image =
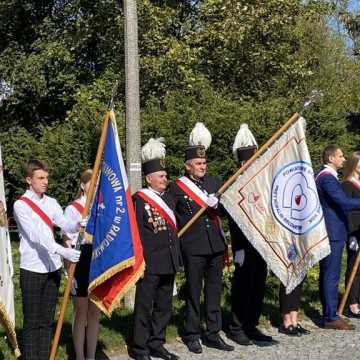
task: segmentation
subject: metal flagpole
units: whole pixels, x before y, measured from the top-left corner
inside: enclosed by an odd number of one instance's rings
[[[126,107],[126,166],[131,194],[135,192],[142,186],[141,171],[141,160],[140,156],[141,150],[140,111],[139,80],[139,66],[138,43],[138,31],[137,8],[136,0],[124,0],[125,44],[125,85]],[[133,309],[135,298],[135,289],[128,292],[124,299],[125,308]]]

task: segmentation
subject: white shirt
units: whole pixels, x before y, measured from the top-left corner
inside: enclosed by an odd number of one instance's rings
[[[17,200],[14,204],[14,216],[17,223],[20,241],[20,268],[34,272],[43,273],[52,272],[58,270],[62,265],[61,258],[56,252],[57,246],[59,246],[55,241],[53,232],[40,216],[26,203],[21,200]],[[69,222],[64,215],[61,207],[55,199],[45,195],[41,198],[31,190],[27,190],[24,195],[35,203],[52,221],[56,225],[65,231],[74,232],[78,230],[79,226],[78,222]]]
[[[76,208],[71,204],[66,207],[66,208],[64,212],[64,215],[66,219],[70,222],[77,221],[75,222],[79,222],[82,220],[82,216]],[[79,235],[79,231],[75,231],[77,232],[64,232],[65,236],[70,239],[72,243],[72,245],[76,245]],[[81,196],[81,197],[75,200],[77,202],[84,207],[85,207],[86,198],[85,196]],[[85,239],[81,239],[81,244],[85,244]]]
[[[164,193],[165,192],[160,192],[153,189],[152,187],[148,186],[149,191],[150,190],[161,197]]]

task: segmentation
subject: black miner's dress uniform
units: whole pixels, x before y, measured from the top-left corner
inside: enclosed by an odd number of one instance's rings
[[[205,335],[210,340],[215,339],[222,326],[220,302],[221,297],[222,283],[223,256],[225,248],[225,241],[213,219],[215,210],[209,208],[181,237],[180,241],[185,270],[187,288],[185,329],[184,340],[186,342],[200,339],[200,296],[204,279],[205,312],[207,331]],[[201,207],[194,201],[174,182],[170,184],[169,190],[175,199],[175,213],[177,218],[178,228],[181,229],[193,216]],[[220,186],[220,180],[209,176],[208,175],[196,182],[193,177],[189,177],[199,188],[204,190],[209,194],[216,193]]]
[[[149,355],[150,349],[155,350],[162,346],[165,342],[166,328],[170,320],[172,312],[172,301],[174,280],[175,274],[178,270],[181,263],[181,258],[178,240],[176,233],[164,220],[157,211],[142,199],[139,195],[135,194],[133,197],[136,212],[136,216],[145,259],[145,270],[144,277],[137,282],[136,290],[134,316],[134,329],[133,346],[131,349],[132,355],[139,356]],[[167,193],[163,193],[161,197],[172,210],[174,209],[174,202],[171,196]]]
[[[243,332],[247,333],[250,330],[254,329],[258,324],[262,309],[265,290],[265,286],[267,274],[267,267],[266,263],[261,256],[248,240],[233,219],[229,215],[229,226],[232,242],[232,251],[234,255],[237,250],[244,250],[245,254],[243,266],[236,263],[232,281],[231,300],[232,313],[230,327],[229,325],[230,334],[235,337]]]

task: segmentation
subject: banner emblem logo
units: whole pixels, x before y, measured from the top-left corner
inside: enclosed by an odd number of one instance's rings
[[[105,203],[104,205],[103,195],[101,191],[99,191],[98,200],[98,210],[100,211],[105,209]]]
[[[297,235],[301,235],[306,233],[320,223],[323,217],[322,209],[319,200],[316,188],[313,171],[310,163],[302,161],[296,161],[288,164],[281,168],[274,177],[271,192],[271,201],[272,211],[275,218],[280,224],[292,233]]]

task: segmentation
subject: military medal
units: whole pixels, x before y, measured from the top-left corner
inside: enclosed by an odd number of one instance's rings
[[[148,222],[152,222],[154,220],[149,221],[151,218],[152,220],[152,213],[150,209],[151,209],[150,205],[146,203],[145,205],[145,209],[149,217],[149,218]]]

